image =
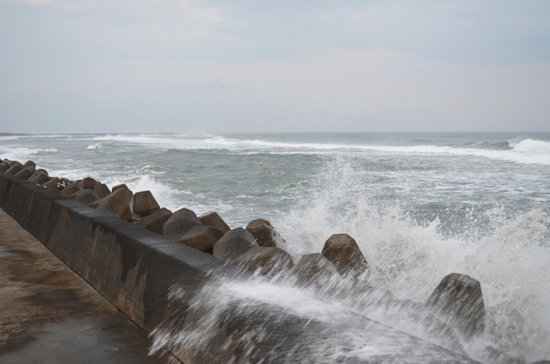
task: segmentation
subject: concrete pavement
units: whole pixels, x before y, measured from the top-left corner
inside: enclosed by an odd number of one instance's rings
[[[168,356],[154,357],[147,357],[150,342],[146,333],[141,330],[122,314],[114,306],[63,263],[0,208],[0,362],[5,364],[13,363],[168,363]]]

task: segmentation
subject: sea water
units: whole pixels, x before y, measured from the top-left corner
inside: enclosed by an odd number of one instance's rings
[[[334,233],[347,233],[357,241],[370,266],[367,283],[402,300],[424,302],[443,277],[452,272],[467,274],[481,282],[487,314],[485,335],[474,342],[462,342],[468,355],[483,361],[481,349],[488,345],[528,361],[550,359],[550,141],[550,133],[318,133],[305,134],[233,134],[229,135],[179,134],[0,135],[0,157],[22,161],[33,160],[52,175],[76,180],[88,175],[111,186],[125,182],[133,191],[150,190],[161,205],[172,210],[187,207],[199,215],[208,211],[217,211],[231,227],[244,226],[253,219],[264,218],[270,221],[285,240],[284,247],[296,261],[301,255],[321,251],[325,241]],[[328,320],[351,312],[362,315],[443,346],[420,325],[399,312],[383,312],[353,295],[353,283],[337,294],[303,291],[281,281],[235,281],[225,280],[204,292],[205,300],[214,289],[231,301],[258,300],[299,314]],[[387,343],[374,344],[354,333],[354,348],[343,350],[360,358],[384,351],[399,350]],[[159,335],[157,344],[193,344],[175,340]]]

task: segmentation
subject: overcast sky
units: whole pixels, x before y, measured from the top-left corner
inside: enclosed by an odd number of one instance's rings
[[[53,133],[96,132],[211,132],[442,131],[550,131],[550,1],[480,1],[332,1],[306,0],[280,1],[93,0],[0,0],[0,132]]]

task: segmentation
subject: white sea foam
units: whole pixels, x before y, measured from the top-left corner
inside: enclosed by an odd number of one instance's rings
[[[0,141],[7,141],[25,139],[36,139],[55,138],[63,138],[67,137],[67,135],[57,134],[18,134],[16,135],[0,135]]]
[[[254,342],[267,349],[259,357],[266,362],[305,363],[321,363],[348,362],[359,363],[372,361],[381,362],[417,363],[422,362],[439,363],[453,357],[432,346],[423,345],[414,338],[400,331],[368,319],[341,300],[323,296],[307,289],[257,278],[242,281],[227,279],[207,284],[191,302],[187,316],[195,318],[183,328],[177,317],[178,300],[186,297],[187,291],[176,287],[170,294],[176,319],[170,320],[153,331],[151,354],[166,347],[176,353],[205,352],[243,345],[251,352],[255,352]],[[246,318],[255,324],[250,326],[237,326],[243,329],[237,337],[230,336],[224,343],[222,336],[216,334],[236,317]],[[292,340],[286,342],[271,330],[274,325],[279,330],[283,330]],[[306,335],[300,335],[301,325],[306,326]],[[459,343],[454,351],[462,349]],[[269,344],[260,344],[266,339]],[[229,358],[224,358],[229,362],[234,362]]]
[[[516,143],[510,142],[509,144],[515,151],[520,152],[532,152],[550,155],[550,142],[546,141],[537,140],[529,139],[529,138]]]
[[[550,142],[528,139],[517,142],[508,142],[512,150],[504,150],[426,145],[401,146],[397,145],[382,145],[329,143],[284,142],[255,139],[247,139],[229,138],[208,134],[143,134],[139,135],[127,134],[95,136],[92,140],[101,141],[112,141],[144,145],[152,148],[165,149],[193,150],[210,149],[226,149],[231,151],[242,152],[246,154],[266,153],[285,154],[316,154],[339,153],[343,152],[352,153],[379,152],[417,155],[422,154],[457,156],[473,156],[525,164],[535,164],[550,165]]]
[[[441,234],[438,220],[425,224],[419,224],[405,213],[398,204],[376,205],[369,200],[368,187],[363,184],[355,164],[349,159],[340,156],[327,164],[314,185],[316,192],[283,216],[272,221],[286,240],[286,247],[296,259],[303,254],[321,251],[324,242],[334,233],[348,233],[356,239],[370,266],[369,284],[379,288],[383,295],[387,289],[400,299],[424,302],[443,277],[452,272],[467,274],[481,282],[487,314],[485,334],[473,341],[464,341],[457,347],[455,335],[446,336],[423,320],[428,316],[413,303],[388,307],[366,299],[357,290],[357,284],[325,282],[325,290],[300,289],[285,281],[238,281],[224,280],[206,288],[193,304],[208,311],[197,328],[181,332],[176,328],[155,331],[153,351],[163,346],[201,345],[223,320],[226,310],[235,306],[244,313],[253,314],[262,302],[265,311],[285,312],[310,320],[317,320],[338,328],[340,338],[330,342],[330,354],[323,351],[324,341],[311,350],[319,355],[318,362],[345,357],[367,359],[382,355],[396,356],[408,343],[401,343],[398,338],[382,332],[377,339],[353,328],[354,314],[366,317],[460,353],[463,346],[470,356],[481,361],[486,360],[481,351],[488,345],[531,362],[550,357],[547,345],[550,340],[550,294],[548,290],[550,247],[548,236],[549,217],[543,208],[535,208],[510,218],[501,207],[488,210],[489,228],[482,234],[474,224],[463,235],[448,237]],[[420,360],[425,353],[417,352]],[[332,291],[336,286],[337,294]]]
[[[70,137],[69,135],[61,134],[28,134],[23,136],[33,138],[61,138]]]
[[[371,266],[371,276],[369,284],[388,289],[401,298],[424,302],[443,276],[452,272],[467,274],[481,281],[487,314],[485,335],[473,341],[463,341],[462,345],[471,357],[483,361],[482,350],[489,344],[511,355],[525,358],[529,362],[550,356],[546,343],[550,340],[547,282],[550,273],[546,263],[550,257],[547,245],[541,245],[541,235],[545,230],[541,220],[548,219],[541,209],[532,211],[502,225],[492,234],[474,241],[448,240],[443,238],[431,227],[420,228],[392,212],[387,216],[367,217],[377,223],[365,221],[365,228],[350,233],[357,239]],[[364,332],[354,330],[354,314],[370,318],[443,347],[460,352],[462,346],[456,344],[457,336],[444,337],[441,331],[433,330],[433,323],[421,321],[430,314],[422,315],[422,307],[403,301],[405,305],[390,306],[386,303],[377,304],[377,300],[360,301],[366,297],[357,292],[357,284],[340,283],[336,295],[326,288],[335,286],[326,281],[324,291],[316,292],[310,289],[301,289],[287,283],[276,281],[268,282],[254,279],[250,281],[223,280],[206,289],[205,296],[199,296],[194,304],[207,312],[199,326],[190,331],[159,331],[154,334],[156,348],[166,345],[204,345],[208,336],[214,334],[228,309],[235,306],[245,315],[254,315],[261,302],[264,312],[277,312],[295,315],[307,320],[320,321],[338,330],[338,338],[331,342],[330,351],[338,357],[345,356],[367,359],[382,355],[397,356],[403,348],[398,337],[388,336],[387,332],[380,333],[378,342]],[[326,343],[318,342],[310,359],[322,363],[327,361],[326,353],[321,350]],[[429,354],[417,351],[419,358]],[[328,221],[317,221],[317,227]],[[375,231],[367,229],[378,225]],[[522,250],[518,251],[516,244],[520,244]],[[303,228],[300,224],[291,228]]]
[[[191,149],[212,149],[212,147],[203,141],[213,137],[208,134],[199,134],[195,135],[189,134],[142,134],[138,135],[130,134],[116,134],[114,135],[108,135],[96,136],[91,139],[95,141],[118,142],[132,144],[136,144],[162,150],[175,149],[187,150]]]
[[[54,148],[38,149],[34,148],[22,147],[19,146],[9,147],[10,148],[4,147],[0,148],[0,157],[11,160],[16,160],[21,162],[25,162],[29,158],[32,156],[39,156],[45,153],[56,153],[58,149]]]
[[[6,141],[17,140],[21,138],[23,136],[19,135],[0,135],[0,141]]]
[[[87,150],[95,150],[100,148],[101,144],[102,143],[98,143],[96,144],[92,144],[88,145]]]
[[[537,208],[510,219],[499,208],[487,212],[492,227],[488,233],[475,235],[470,231],[459,237],[445,237],[439,232],[437,220],[422,226],[405,214],[399,205],[373,206],[367,196],[357,195],[357,187],[361,182],[354,171],[354,165],[343,158],[338,158],[327,166],[318,184],[322,186],[313,197],[302,203],[287,215],[273,222],[287,241],[287,247],[295,257],[307,253],[320,252],[325,241],[334,233],[347,233],[354,237],[369,263],[371,272],[370,283],[378,287],[390,290],[400,298],[424,302],[443,277],[452,272],[470,275],[481,282],[488,314],[486,343],[532,360],[548,357],[550,353],[546,343],[550,341],[550,294],[547,288],[550,275],[550,246],[548,231],[550,219],[542,208]],[[468,348],[474,356],[479,356],[479,348],[472,344]]]
[[[338,156],[324,168],[316,181],[313,176],[302,176],[294,182],[304,179],[310,186],[296,195],[305,194],[293,207],[288,201],[277,211],[268,211],[274,218],[270,220],[286,240],[288,248],[295,258],[304,253],[320,252],[324,243],[332,233],[348,233],[357,240],[371,267],[370,284],[389,290],[400,298],[423,302],[445,274],[452,272],[468,274],[481,281],[488,317],[488,336],[479,342],[492,344],[510,353],[524,356],[530,361],[550,359],[547,344],[550,340],[549,254],[548,211],[531,206],[533,201],[548,202],[548,195],[541,185],[546,174],[544,168],[523,167],[521,176],[496,180],[493,188],[491,177],[486,175],[468,180],[477,169],[457,170],[448,174],[430,163],[432,158],[419,158],[434,170],[385,170],[386,166],[399,169],[401,161],[408,161],[410,156],[438,156],[437,161],[448,159],[450,163],[465,161],[464,165],[478,157],[524,164],[549,165],[548,141],[522,138],[509,143],[510,149],[481,149],[491,143],[470,144],[480,148],[431,145],[437,142],[421,141],[426,145],[406,146],[324,143],[273,142],[264,140],[203,135],[146,135],[76,136],[59,147],[55,139],[39,149],[31,141],[26,145],[19,140],[8,140],[0,146],[0,157],[23,161],[33,158],[54,160],[49,174],[76,179],[89,175],[111,186],[124,182],[134,191],[151,190],[160,205],[174,210],[184,207],[193,208],[198,214],[213,209],[219,212],[231,211],[229,219],[256,214],[266,200],[251,195],[246,174],[236,181],[246,186],[229,197],[219,194],[214,201],[204,190],[194,188],[182,189],[186,175],[177,170],[144,165],[142,154],[148,148],[186,150],[215,149],[228,150],[237,154],[318,154]],[[425,188],[435,180],[435,189],[451,187],[449,197],[457,191],[462,193],[454,206],[481,193],[488,180],[491,185],[485,190],[495,193],[484,201],[493,206],[500,201],[518,201],[518,213],[510,212],[511,206],[486,210],[484,222],[465,219],[460,232],[451,237],[442,233],[442,226],[436,218],[433,222],[419,223],[406,213],[407,203],[416,207],[422,194],[415,190]],[[267,303],[285,308],[291,303],[284,295],[300,297],[306,294],[304,305],[310,300],[315,307],[297,307],[299,314],[316,316],[316,310],[351,310],[397,327],[422,338],[426,333],[409,325],[396,313],[397,323],[376,310],[364,312],[350,300],[311,296],[311,292],[296,292],[294,287],[270,281],[254,296],[257,285],[251,284],[250,291],[244,286],[231,285],[232,297],[259,300],[264,296]],[[99,170],[91,170],[90,159],[85,159],[86,146],[136,147],[135,159],[106,166],[104,158]],[[402,195],[404,207],[395,202],[382,204],[379,196],[373,196],[380,188],[410,190]],[[374,161],[387,160],[383,167],[375,166],[368,173],[385,179],[369,185],[364,179],[365,167],[363,155],[375,156]],[[517,168],[509,163],[499,163],[498,176],[512,175]],[[426,199],[443,199],[446,195],[426,190]],[[287,180],[272,198],[284,200]],[[466,348],[474,357],[480,348],[472,344]],[[249,163],[245,156],[230,163]],[[524,200],[529,200],[529,210],[521,207]],[[213,153],[196,154],[208,162],[204,155],[222,155]],[[179,158],[179,153],[173,153],[164,158]],[[361,165],[355,165],[352,160],[361,160]],[[177,178],[167,178],[169,172]],[[354,349],[360,351],[360,341]],[[212,183],[213,188],[224,189]]]

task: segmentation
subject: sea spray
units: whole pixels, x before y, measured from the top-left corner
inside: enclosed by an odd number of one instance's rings
[[[490,345],[530,361],[548,358],[549,303],[548,291],[549,231],[548,213],[550,172],[548,162],[549,133],[421,133],[417,134],[369,133],[322,133],[318,134],[198,135],[167,134],[59,135],[4,135],[0,137],[1,157],[24,161],[31,158],[53,175],[75,179],[91,176],[110,185],[126,182],[133,190],[150,189],[162,205],[174,209],[187,207],[200,214],[210,210],[217,211],[231,227],[244,226],[257,217],[268,218],[289,244],[284,247],[296,258],[304,253],[319,252],[327,238],[334,233],[348,233],[358,242],[371,267],[367,283],[379,290],[381,299],[390,295],[398,299],[423,303],[444,276],[451,272],[468,274],[481,282],[487,310],[486,337],[462,344],[471,356]],[[344,296],[344,308],[367,315],[353,306],[368,307],[368,315],[383,320],[385,308],[377,304],[361,304],[365,298],[352,289]],[[432,332],[413,322],[402,329],[423,338]],[[392,309],[399,322],[406,323],[410,309]],[[97,149],[86,148],[100,143]]]
[[[487,227],[480,229],[475,225],[464,227],[465,233],[446,236],[440,232],[438,220],[420,223],[411,218],[398,204],[371,204],[368,195],[356,196],[354,189],[361,182],[359,174],[352,172],[357,165],[342,158],[337,158],[327,164],[317,183],[317,191],[312,199],[291,211],[288,215],[275,222],[295,256],[307,253],[320,251],[325,240],[333,233],[348,233],[356,239],[370,266],[369,283],[383,289],[387,289],[400,298],[424,302],[443,276],[452,272],[467,274],[479,280],[482,286],[488,313],[486,335],[484,345],[490,344],[509,353],[532,360],[543,358],[549,355],[547,344],[550,340],[550,309],[548,287],[550,253],[549,234],[550,219],[544,209],[538,208],[511,217],[502,207],[489,209],[485,214],[489,222]],[[472,356],[481,358],[479,345],[466,343]]]
[[[253,318],[269,312],[269,320],[286,322],[291,316],[292,321],[315,322],[321,326],[305,326],[305,330],[321,330],[323,334],[317,337],[297,335],[293,348],[281,362],[308,362],[315,363],[344,362],[348,359],[358,363],[374,360],[397,360],[401,362],[426,362],[449,359],[417,343],[407,342],[398,332],[408,334],[460,354],[466,354],[478,360],[484,360],[484,349],[489,345],[511,355],[532,361],[547,357],[548,324],[545,319],[548,308],[544,301],[547,271],[537,272],[547,260],[547,252],[533,268],[534,272],[522,270],[521,277],[516,277],[517,271],[503,271],[503,262],[490,256],[502,257],[506,263],[512,262],[515,254],[501,245],[489,245],[490,238],[476,251],[461,248],[451,251],[453,257],[444,259],[438,266],[437,255],[445,252],[434,250],[433,269],[428,266],[416,267],[412,262],[407,271],[391,279],[375,279],[367,277],[357,282],[332,277],[321,285],[305,287],[297,285],[291,277],[279,276],[268,280],[257,276],[249,279],[222,277],[206,286],[202,292],[191,301],[191,311],[195,310],[196,319],[190,327],[177,319],[169,321],[155,332],[153,351],[165,346],[176,352],[202,352],[211,344],[220,325],[228,324],[228,315],[234,315],[250,325],[244,337],[235,336],[223,339],[229,353],[239,344],[242,350],[259,350],[253,345],[264,346],[262,339],[269,336],[275,328]],[[453,329],[433,315],[421,303],[405,298],[423,292],[430,293],[444,275],[436,273],[456,270],[464,272],[470,269],[473,276],[481,280],[487,311],[487,329],[483,335],[472,340],[461,338]],[[171,297],[176,305],[185,293],[175,287]],[[371,328],[369,319],[382,324],[384,329],[377,326]],[[172,317],[180,319],[186,315],[181,311]],[[387,286],[375,287],[371,284],[385,282]],[[265,361],[270,362],[270,356],[263,351]],[[368,327],[376,333],[375,337],[369,334]],[[545,249],[548,247],[535,244],[536,248]],[[298,356],[308,352],[308,359]],[[521,259],[516,259],[515,268],[521,263]],[[532,237],[532,232],[527,230],[523,233]],[[517,226],[517,220],[508,225]],[[509,230],[509,226],[503,226],[502,230]],[[501,236],[498,230],[493,237]],[[360,329],[356,322],[363,322]],[[336,331],[339,339],[333,338]],[[398,291],[400,297],[392,293]]]
[[[284,297],[299,298],[302,305],[311,305],[293,312],[301,317],[340,317],[334,312],[335,306],[342,310],[338,314],[355,313],[385,324],[422,339],[480,360],[486,359],[484,350],[489,345],[510,355],[531,361],[548,357],[549,327],[547,279],[550,275],[547,264],[550,258],[548,242],[549,217],[541,207],[514,215],[501,208],[493,208],[484,213],[489,225],[480,230],[476,224],[464,227],[465,233],[444,235],[440,230],[438,219],[422,223],[417,222],[396,203],[373,203],[360,182],[361,172],[356,170],[358,164],[346,158],[339,157],[329,161],[313,186],[318,188],[312,197],[275,222],[286,241],[286,247],[296,258],[303,254],[320,251],[325,240],[333,233],[349,233],[357,240],[370,265],[370,274],[363,283],[373,287],[378,293],[363,294],[356,283],[338,284],[339,290],[327,281],[324,290],[317,292],[297,288],[285,280],[258,283],[251,281],[222,281],[215,291],[216,298],[197,298],[196,305],[203,305],[207,300],[218,307],[211,310],[225,312],[220,297],[231,291],[231,303],[239,302],[239,307],[246,315],[250,301],[255,309],[258,304],[277,307],[282,313],[289,309]],[[422,305],[441,278],[451,272],[469,274],[481,282],[487,309],[487,328],[484,334],[472,341],[458,338],[454,332],[436,319]],[[338,353],[360,353],[361,360],[377,358],[381,355],[399,355],[399,349],[389,344],[389,337],[374,345],[370,338],[358,343],[361,335],[353,334],[355,347],[331,342],[331,349]],[[208,325],[195,327],[191,336],[200,341],[191,344],[197,346],[210,325],[218,324],[215,317],[208,316]],[[308,352],[323,353],[324,341],[320,339]],[[326,353],[312,356],[314,362],[322,362],[330,355]],[[183,331],[177,337],[188,337],[189,332]],[[187,339],[177,345],[190,344]],[[348,337],[349,332],[342,332],[342,337]],[[273,297],[280,297],[278,303]],[[255,295],[251,302],[251,292]]]
[[[373,362],[428,363],[468,363],[465,353],[452,330],[439,322],[437,345],[433,345],[403,331],[368,318],[346,305],[346,300],[340,297],[342,283],[333,278],[328,280],[325,288],[301,287],[287,279],[275,278],[269,280],[259,277],[244,279],[233,279],[225,277],[207,284],[188,305],[184,291],[175,287],[170,295],[172,302],[172,314],[166,322],[152,333],[154,343],[151,349],[152,354],[165,347],[185,361],[197,362],[244,363],[363,363]],[[378,300],[373,300],[379,305],[385,304]],[[370,297],[379,297],[371,292]],[[446,346],[453,350],[441,349]],[[181,317],[187,317],[183,323]]]

